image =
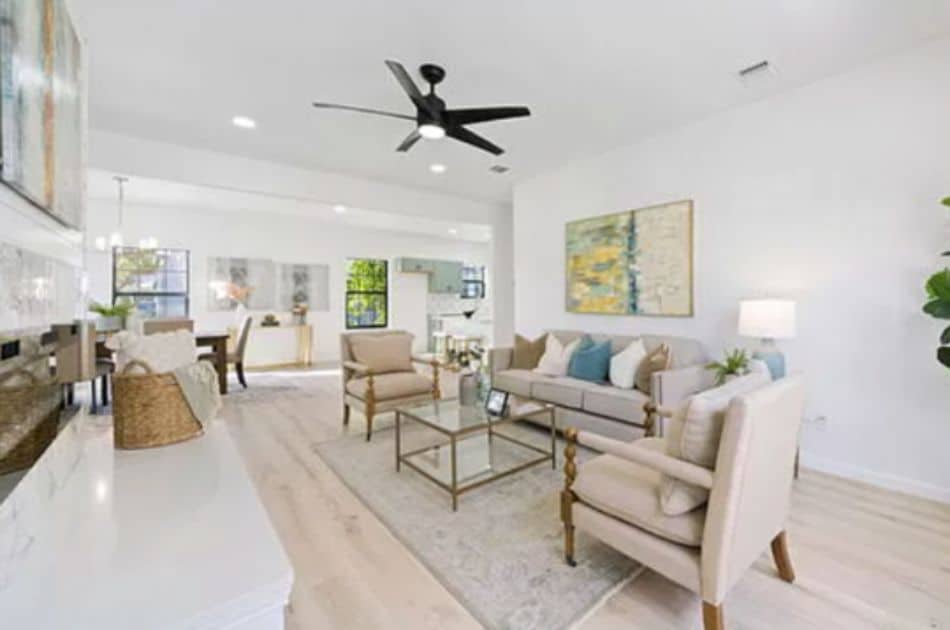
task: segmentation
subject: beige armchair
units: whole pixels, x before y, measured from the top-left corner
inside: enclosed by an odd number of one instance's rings
[[[705,630],[723,630],[723,602],[731,588],[769,545],[781,578],[791,583],[795,578],[788,551],[785,529],[788,514],[794,461],[805,395],[800,377],[789,377],[732,399],[727,407],[714,470],[668,456],[662,438],[648,438],[626,443],[570,428],[566,432],[565,488],[562,493],[561,514],[565,529],[565,556],[573,567],[575,530],[584,531],[697,594],[703,599],[703,618]],[[678,516],[668,516],[661,507],[659,492],[664,475],[710,491],[708,504]],[[580,465],[575,463],[576,443],[604,453]]]
[[[343,390],[343,424],[348,426],[351,408],[355,408],[366,416],[366,441],[371,439],[374,418],[377,414],[393,410],[398,406],[440,398],[439,365],[435,359],[413,356],[411,350],[413,335],[403,330],[384,330],[380,331],[365,331],[341,334],[341,347]],[[428,364],[432,370],[432,378],[415,371],[413,363]]]

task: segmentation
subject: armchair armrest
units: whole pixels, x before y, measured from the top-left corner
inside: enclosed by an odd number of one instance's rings
[[[441,366],[441,364],[436,356],[432,355],[411,355],[411,361],[415,363],[420,363],[428,365],[435,367]]]
[[[513,351],[513,347],[494,347],[489,349],[488,357],[490,374],[493,376],[498,372],[509,369],[512,361]]]
[[[368,375],[372,373],[372,371],[369,367],[364,364],[359,363],[354,361],[343,361],[342,364],[343,368],[361,375]]]
[[[712,489],[714,476],[711,470],[686,461],[675,458],[663,453],[639,446],[637,442],[627,443],[584,431],[574,432],[576,442],[588,447],[647,467],[690,484],[707,489]],[[567,433],[568,440],[572,439],[570,429]]]
[[[714,375],[702,365],[694,365],[687,367],[662,371],[654,374],[652,383],[653,401],[659,406],[670,408],[674,408],[691,395],[714,386]]]

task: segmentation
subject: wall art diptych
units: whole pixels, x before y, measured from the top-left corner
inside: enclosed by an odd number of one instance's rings
[[[329,311],[329,266],[316,264],[280,264],[280,293],[278,305],[281,309],[290,310],[299,305],[306,305],[310,311]]]
[[[239,303],[251,310],[265,310],[274,308],[275,304],[277,274],[275,262],[269,260],[246,258],[208,258],[208,284],[209,288],[208,299],[209,310],[235,310]]]
[[[693,232],[692,201],[686,200],[575,221],[566,225],[566,307],[569,312],[597,314],[671,316],[693,316],[693,275],[692,262]]]
[[[82,145],[83,108],[81,78],[81,44],[66,9],[65,0],[0,0],[0,155],[2,159],[0,178],[4,183],[64,225],[78,229],[83,228]]]

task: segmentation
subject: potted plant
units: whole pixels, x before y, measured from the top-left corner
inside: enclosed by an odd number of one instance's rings
[[[100,316],[96,322],[96,329],[104,332],[108,332],[120,330],[125,327],[125,321],[134,310],[136,305],[128,300],[122,300],[111,306],[106,305],[96,302],[90,303],[88,310]]]
[[[730,352],[726,352],[723,361],[719,362],[713,362],[706,365],[706,369],[712,370],[715,374],[715,379],[716,385],[721,385],[730,380],[738,376],[749,373],[749,357],[745,350],[736,348]]]
[[[925,288],[928,300],[922,308],[925,313],[937,319],[950,320],[950,267],[946,267],[941,271],[934,273],[927,281]],[[947,326],[941,334],[936,354],[937,360],[943,365],[950,368],[950,326]],[[941,200],[944,205],[950,207],[950,197]],[[944,251],[942,256],[950,256],[950,251]]]

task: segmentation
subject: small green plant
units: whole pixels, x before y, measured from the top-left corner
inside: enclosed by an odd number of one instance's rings
[[[723,361],[719,362],[712,362],[706,365],[706,368],[715,372],[715,381],[717,385],[722,385],[726,380],[728,376],[735,375],[740,375],[748,373],[749,356],[745,350],[736,348],[730,352],[726,352]]]
[[[925,288],[927,296],[927,301],[922,308],[925,313],[937,319],[950,320],[950,266],[933,274],[927,281]],[[950,325],[941,334],[936,354],[937,360],[943,365],[950,368]],[[950,196],[942,200],[943,205],[950,207]],[[942,256],[950,256],[950,251],[944,251]]]
[[[110,306],[95,302],[90,303],[88,310],[103,317],[118,317],[124,319],[128,317],[135,309],[135,304],[128,300],[124,300]]]

